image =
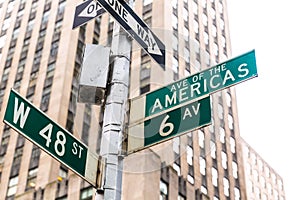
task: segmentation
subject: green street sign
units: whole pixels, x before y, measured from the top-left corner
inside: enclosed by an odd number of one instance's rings
[[[144,149],[148,147],[165,141],[188,132],[199,128],[211,124],[211,111],[210,98],[209,96],[205,98],[191,103],[173,110],[162,114],[151,119],[149,119],[141,123],[129,126],[128,133],[128,145],[127,152],[132,153]]]
[[[77,139],[71,134],[53,121],[41,111],[28,101],[20,96],[17,92],[12,89],[9,98],[4,118],[4,122],[13,128],[19,133],[63,164],[67,166],[78,175],[90,183],[97,188],[98,160],[99,160],[98,155],[90,151],[86,145]]]
[[[257,72],[255,55],[255,51],[253,50],[249,52],[212,67],[175,82],[156,90],[131,100],[130,115],[130,123],[135,123],[139,121],[143,121],[153,117],[160,113],[165,112],[192,101],[203,98],[205,96],[242,82],[252,78],[257,77]]]

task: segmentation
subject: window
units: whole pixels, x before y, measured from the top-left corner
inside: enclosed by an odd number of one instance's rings
[[[200,164],[199,162],[200,168],[200,173],[203,175],[207,174],[206,173],[206,162],[205,158],[201,157],[200,158],[200,162],[199,160]]]
[[[218,107],[218,115],[219,119],[223,119],[223,107],[219,102]]]
[[[209,36],[207,32],[204,32],[204,42],[207,46],[209,43]]]
[[[238,167],[236,162],[234,161],[232,161],[232,171],[233,177],[237,179],[238,177]]]
[[[228,121],[229,127],[232,131],[234,127],[233,126],[233,118],[231,114],[228,114]]]
[[[213,49],[215,56],[218,56],[219,54],[219,47],[217,43],[214,43],[213,45]]]
[[[223,179],[224,191],[224,195],[228,197],[229,195],[229,180],[228,179],[224,177]]]
[[[231,94],[227,92],[226,93],[226,102],[228,107],[231,107],[231,100],[232,102],[231,98]]]
[[[187,149],[187,163],[192,166],[193,164],[193,148],[191,146],[187,146],[186,151]]]
[[[234,189],[235,200],[239,200],[240,198],[240,191],[236,186]]]
[[[34,188],[36,184],[37,176],[38,168],[34,168],[30,170],[29,169],[28,174],[26,188],[26,190],[32,188]]]
[[[189,50],[185,47],[184,48],[184,58],[187,63],[191,62],[190,61],[190,54]]]
[[[211,157],[215,159],[216,157],[216,149],[214,141],[210,140],[210,145]]]
[[[93,188],[91,187],[83,189],[82,189],[80,193],[80,200],[92,200],[93,198]]]
[[[177,8],[178,4],[178,0],[172,0],[172,4],[173,8]]]
[[[7,13],[11,12],[14,8],[15,3],[16,2],[12,1],[8,4],[7,9],[6,13],[7,11]]]
[[[2,29],[3,31],[8,29],[10,26],[11,22],[11,18],[8,18],[3,21]]]
[[[150,60],[146,62],[141,65],[140,80],[142,80],[150,78],[151,72],[151,66],[150,62],[151,64]]]
[[[11,169],[10,177],[14,177],[18,175],[19,173],[21,162],[22,157],[23,153],[23,149],[22,147],[20,148],[16,148],[13,161]]]
[[[188,12],[186,8],[183,8],[183,17],[184,21],[188,21]]]
[[[17,191],[18,180],[18,176],[10,178],[8,186],[7,194],[7,198],[8,197],[15,195]]]
[[[182,175],[181,174],[180,170],[180,166],[175,163],[173,163],[173,168],[177,173],[178,176]]]
[[[200,189],[203,194],[207,194],[207,192],[208,192],[206,187],[202,185]]]
[[[144,0],[143,3],[144,6],[151,4],[153,0]]]
[[[204,148],[204,140],[205,142],[204,133],[200,130],[198,130],[199,145],[201,148]]]
[[[178,27],[178,19],[176,15],[172,14],[172,26],[176,31]]]
[[[177,137],[173,139],[173,151],[177,154],[181,153],[180,152],[180,142],[179,137]]]
[[[198,13],[198,6],[197,2],[193,1],[192,2],[192,6],[193,12],[196,16]]]
[[[191,182],[189,183],[194,184],[194,177],[189,174],[188,174],[187,178],[188,182]]]
[[[206,0],[201,0],[201,4],[203,8],[206,8],[207,4]]]
[[[208,19],[206,15],[204,14],[202,14],[202,22],[204,26],[207,26],[208,24]]]
[[[221,143],[225,143],[225,131],[223,127],[219,127],[220,141]]]
[[[172,59],[172,68],[175,73],[178,73],[178,59],[173,56]]]
[[[216,168],[212,167],[212,182],[214,186],[218,186],[218,172]]]
[[[227,154],[223,151],[221,151],[222,166],[224,169],[227,169]]]
[[[216,12],[212,7],[210,10],[210,15],[212,19],[215,19],[216,17]]]
[[[232,153],[235,153],[235,145],[236,147],[235,139],[232,137],[230,137],[230,148]]]
[[[184,200],[187,199],[183,196],[179,194],[178,196],[178,200]]]
[[[166,183],[161,180],[160,181],[160,198],[158,199],[163,200],[167,200],[168,198],[168,187]]]

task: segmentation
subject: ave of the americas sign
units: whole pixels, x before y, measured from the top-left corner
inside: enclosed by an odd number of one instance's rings
[[[135,98],[130,101],[130,116],[128,132],[128,142],[127,151],[130,153],[146,148],[151,145],[157,144],[189,131],[211,124],[211,108],[209,95],[215,92],[239,83],[257,76],[255,54],[254,50],[247,53],[197,73],[168,85],[139,97]]]
[[[249,52],[212,67],[204,70],[185,78],[138,97],[131,100],[130,111],[130,123],[133,123],[150,118],[154,115],[165,112],[176,107],[198,99],[202,98],[206,95],[213,93],[247,80],[257,76],[257,72],[255,54],[255,50]]]
[[[28,101],[20,96],[16,91],[11,90],[4,118],[4,122],[10,126],[22,135],[63,164],[67,166],[78,175],[97,188],[99,187],[97,179],[98,179],[98,169],[103,168],[102,164],[99,160],[99,156],[95,153],[91,152],[86,145],[77,139],[71,134],[63,128],[54,122],[47,116]],[[100,177],[102,173],[100,169]]]

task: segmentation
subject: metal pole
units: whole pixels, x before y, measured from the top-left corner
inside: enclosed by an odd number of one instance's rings
[[[111,50],[112,50],[111,63],[112,61],[112,73],[111,80],[108,91],[108,95],[106,101],[103,122],[102,135],[100,153],[106,160],[104,183],[103,190],[104,188],[104,200],[120,200],[122,191],[123,156],[121,154],[122,148],[123,132],[124,122],[126,111],[126,105],[128,98],[129,76],[131,42],[126,32],[120,28],[120,25],[115,22],[114,25]],[[96,200],[101,199],[100,194],[96,193]],[[130,0],[130,6],[132,6],[132,1]]]

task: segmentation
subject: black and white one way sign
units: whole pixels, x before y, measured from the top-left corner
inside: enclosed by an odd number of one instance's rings
[[[149,55],[165,70],[165,46],[159,39],[150,29],[145,23],[142,19],[141,20],[124,0],[97,0],[103,7],[106,11],[110,13],[127,32],[132,36]]]
[[[99,3],[93,0],[87,0],[80,4],[81,5],[76,6],[72,29],[74,29],[84,24],[98,16],[102,15],[105,11]]]

